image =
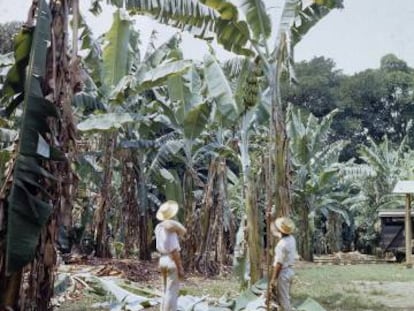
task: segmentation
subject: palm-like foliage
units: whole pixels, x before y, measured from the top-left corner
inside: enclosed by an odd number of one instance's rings
[[[295,173],[293,182],[296,210],[299,216],[299,220],[304,229],[300,235],[300,248],[301,254],[305,259],[312,260],[313,255],[312,240],[313,225],[308,222],[311,216],[322,212],[327,216],[329,211],[339,213],[347,219],[347,215],[342,205],[342,201],[345,197],[342,189],[339,183],[339,170],[340,166],[338,162],[339,156],[346,142],[340,141],[333,143],[328,143],[328,136],[333,117],[336,111],[330,113],[320,121],[311,114],[307,118],[303,117],[300,111],[291,107],[288,119],[288,131],[290,139],[290,147],[292,158],[292,162]]]
[[[379,145],[369,138],[369,145],[364,145],[360,147],[359,152],[361,158],[364,162],[360,164],[351,164],[341,170],[343,178],[348,182],[351,182],[355,195],[346,202],[349,209],[355,218],[356,226],[363,227],[366,231],[365,236],[360,237],[368,243],[372,243],[376,236],[376,232],[375,225],[378,219],[378,211],[382,209],[397,208],[404,206],[404,201],[402,197],[392,194],[393,189],[398,180],[408,180],[413,178],[413,162],[412,153],[407,146],[407,139],[406,137],[396,149],[391,143],[386,136]]]

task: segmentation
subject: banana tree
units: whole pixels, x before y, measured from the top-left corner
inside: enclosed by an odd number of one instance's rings
[[[297,109],[290,107],[288,117],[288,132],[290,139],[290,147],[294,172],[293,179],[295,210],[298,216],[298,222],[301,229],[298,234],[298,246],[299,254],[306,260],[313,261],[313,239],[314,225],[312,220],[322,212],[326,217],[331,212],[339,213],[348,222],[348,216],[342,201],[349,196],[346,192],[347,187],[341,187],[339,175],[341,166],[338,162],[340,153],[346,144],[343,140],[331,143],[328,140],[331,123],[336,111],[333,111],[319,121],[317,118],[310,114],[306,117]]]
[[[72,184],[76,183],[70,168],[70,161],[75,134],[70,103],[71,96],[75,90],[73,86],[80,82],[76,77],[76,48],[69,58],[67,37],[68,13],[73,7],[73,12],[77,11],[76,1],[69,3],[67,1],[53,2],[48,6],[44,0],[34,1],[30,9],[29,19],[21,33],[17,36],[15,48],[15,65],[10,69],[3,87],[2,93],[7,104],[5,111],[9,114],[23,101],[23,110],[19,141],[13,162],[9,168],[2,190],[0,213],[1,246],[0,253],[1,302],[2,307],[17,310],[46,310],[50,308],[50,300],[53,293],[54,269],[56,262],[55,242],[58,226],[66,209],[70,209],[73,190]]]
[[[289,164],[288,155],[288,146],[285,122],[285,108],[282,102],[279,89],[279,83],[282,72],[286,70],[291,72],[293,57],[292,49],[311,28],[332,9],[342,7],[342,0],[301,1],[297,0],[279,0],[270,9],[264,1],[249,0],[241,1],[236,5],[225,0],[211,1],[195,1],[184,0],[172,5],[167,0],[147,1],[128,0],[125,7],[133,14],[146,14],[153,17],[161,23],[173,26],[188,31],[198,38],[207,39],[215,38],[226,49],[233,52],[254,57],[258,56],[262,61],[268,85],[267,93],[272,104],[270,143],[272,147],[269,151],[274,163],[275,184],[274,201],[280,215],[290,214]],[[118,1],[110,0],[112,4],[119,5]],[[245,21],[240,17],[244,15]]]
[[[90,53],[86,61],[95,82],[88,94],[83,94],[76,97],[74,102],[78,106],[95,105],[99,102],[103,102],[107,112],[102,114],[90,116],[77,127],[84,132],[92,131],[111,132],[122,140],[140,139],[145,137],[147,126],[157,114],[157,108],[150,104],[154,97],[153,88],[159,87],[166,84],[169,76],[184,72],[190,68],[192,62],[181,58],[179,49],[180,37],[176,35],[156,49],[149,48],[141,61],[138,45],[138,33],[133,30],[130,20],[121,9],[115,12],[113,25],[106,37],[108,44],[103,51],[103,65],[101,69],[97,64],[96,59],[92,55],[99,56],[98,49],[89,43],[97,41],[91,39],[90,33],[85,26],[83,35]],[[148,232],[150,228],[147,183],[147,175],[144,162],[149,150],[140,149],[132,152],[129,156],[134,158],[133,165],[126,168],[126,176],[134,176],[134,186],[124,188],[131,192],[124,197],[129,198],[135,197],[136,205],[135,211],[125,200],[123,217],[132,218],[126,216],[133,212],[140,222],[139,240],[140,250],[139,255],[141,259],[150,259]],[[103,200],[95,216],[99,222],[96,232],[98,245],[105,245],[106,229],[106,216],[109,206],[102,204],[107,201]],[[123,233],[127,244],[133,244],[139,237],[133,236],[126,237]],[[111,175],[106,174],[102,185],[110,186]],[[98,256],[108,255],[106,250],[109,246],[102,246],[102,251],[98,251]],[[114,155],[116,143],[108,150],[108,154]],[[102,188],[102,199],[109,193],[107,188]],[[109,173],[111,166],[109,162],[103,167]],[[128,60],[119,63],[119,59]]]
[[[218,105],[231,104],[238,109],[231,115],[225,109],[218,114],[219,126],[233,127],[237,142],[237,146],[232,153],[237,156],[240,167],[243,187],[241,194],[243,201],[242,218],[246,217],[247,223],[246,229],[249,268],[250,274],[250,281],[254,282],[262,276],[261,262],[263,241],[261,237],[260,215],[265,213],[259,209],[257,197],[258,190],[255,184],[256,177],[253,169],[258,161],[252,160],[251,136],[258,133],[257,128],[269,115],[266,110],[265,103],[261,98],[262,71],[259,65],[247,58],[239,59],[234,59],[226,63],[223,70],[214,58],[209,57],[205,63],[208,72],[205,76],[209,92]],[[262,149],[256,154],[260,159],[263,145],[255,149]],[[263,111],[266,118],[260,118]]]

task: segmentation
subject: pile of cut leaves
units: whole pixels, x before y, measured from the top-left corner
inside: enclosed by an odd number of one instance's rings
[[[110,265],[90,266],[67,266],[63,265],[59,269],[55,284],[55,292],[54,305],[58,307],[62,303],[72,300],[80,299],[85,296],[92,295],[97,295],[103,298],[102,302],[94,303],[90,306],[90,310],[97,309],[102,310],[119,311],[124,310],[135,311],[145,309],[152,309],[159,304],[163,293],[157,289],[149,287],[142,286],[142,282],[138,282],[132,281],[125,276],[125,272],[115,266]],[[267,286],[267,280],[263,279],[252,286],[235,297],[231,297],[227,294],[217,299],[210,299],[208,295],[200,297],[189,295],[180,295],[178,301],[178,310],[187,311],[241,311],[266,310],[265,297]],[[299,306],[296,310],[301,311],[325,311],[316,301],[308,298],[304,303]]]

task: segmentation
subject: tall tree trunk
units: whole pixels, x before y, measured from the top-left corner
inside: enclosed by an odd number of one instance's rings
[[[266,218],[265,216],[266,222],[266,256],[267,272],[269,276],[271,270],[271,266],[274,253],[273,250],[275,242],[271,232],[271,222],[273,221],[272,212],[273,205],[272,204],[274,196],[274,189],[273,184],[274,180],[272,172],[273,172],[272,161],[271,162],[272,157],[269,155],[265,155],[263,162],[263,170],[262,170],[264,174],[263,179],[263,184],[266,185],[265,190],[266,211],[265,212]]]
[[[285,117],[285,111],[281,100],[279,84],[281,72],[280,67],[282,63],[281,59],[277,59],[274,70],[271,70],[269,78],[269,82],[272,92],[271,103],[272,101],[271,120],[272,131],[274,134],[274,141],[270,143],[274,144],[274,151],[273,160],[275,172],[275,197],[274,201],[277,216],[289,216],[291,213],[291,200],[290,177],[289,147],[288,138],[286,130]]]
[[[276,46],[275,60],[269,63],[265,59],[266,69],[265,73],[270,91],[271,108],[270,125],[270,154],[272,161],[270,168],[273,170],[274,178],[274,203],[276,210],[276,216],[289,216],[291,213],[291,200],[290,177],[290,169],[289,146],[288,138],[286,130],[285,117],[285,108],[282,102],[280,90],[280,84],[285,53],[285,48],[287,43],[285,38],[286,34],[282,34]]]
[[[59,119],[51,118],[47,120],[50,131],[50,135],[43,137],[51,147],[59,147],[64,154],[68,155],[67,161],[59,162],[42,161],[42,166],[58,178],[59,182],[53,185],[43,180],[37,181],[42,185],[49,195],[47,200],[53,205],[52,213],[46,225],[41,231],[37,248],[32,262],[21,270],[13,274],[4,282],[6,298],[3,302],[16,310],[51,310],[50,300],[53,294],[54,274],[56,262],[56,245],[57,229],[60,224],[70,227],[71,223],[72,198],[75,192],[74,186],[76,181],[70,167],[70,161],[74,151],[76,134],[71,107],[71,97],[77,89],[79,81],[76,76],[77,70],[79,70],[75,47],[71,62],[69,61],[67,44],[68,40],[68,16],[71,4],[74,8],[73,12],[77,12],[77,1],[63,1],[50,3],[51,23],[51,43],[47,53],[45,69],[45,75],[42,87],[43,96],[54,105],[59,113]],[[0,256],[1,276],[3,281],[4,271],[4,262]],[[38,9],[37,14],[48,14],[45,9]],[[34,14],[36,1],[34,1],[30,11]],[[42,198],[41,194],[37,194],[38,199]],[[44,68],[35,68],[41,72]],[[45,2],[39,2],[41,7]],[[33,45],[32,52],[37,47]],[[40,32],[45,29],[39,29]],[[18,297],[15,296],[18,291]]]
[[[134,166],[133,152],[127,149],[123,151],[122,160],[124,164],[122,168],[122,179],[121,190],[123,200],[122,213],[122,230],[122,234],[124,238],[124,244],[125,256],[129,257],[133,255],[134,251],[138,249],[138,233],[140,229],[138,218],[138,212],[137,189]]]
[[[198,254],[195,260],[195,264],[198,271],[199,272],[207,276],[216,274],[216,267],[212,265],[212,261],[210,255],[214,242],[212,241],[216,241],[218,220],[215,190],[215,184],[218,171],[217,163],[215,159],[210,161],[207,180],[205,190],[204,200],[203,201],[205,205],[202,211],[201,217],[198,219],[201,223],[201,239],[198,250]]]
[[[200,233],[198,226],[198,222],[200,215],[196,211],[196,203],[193,196],[194,182],[192,174],[188,168],[187,168],[184,174],[183,187],[184,198],[183,198],[185,226],[186,226],[187,232],[182,253],[183,257],[183,265],[185,270],[190,271],[194,270],[195,264],[195,254],[197,249],[198,241]]]
[[[98,208],[95,213],[94,218],[95,237],[96,245],[96,256],[99,257],[106,258],[111,257],[109,245],[109,237],[110,233],[107,229],[107,217],[109,209],[111,206],[110,202],[112,174],[112,162],[113,154],[116,143],[116,133],[104,134],[104,145],[105,143],[103,166],[104,170],[103,181],[101,188],[100,201]]]
[[[313,261],[313,241],[312,228],[309,222],[310,207],[308,202],[305,200],[304,204],[298,209],[299,219],[298,228],[301,228],[298,231],[298,251],[300,255],[304,260],[309,261]]]
[[[256,193],[252,178],[249,173],[245,187],[245,204],[247,220],[247,233],[248,247],[250,267],[250,284],[253,284],[259,280],[262,276],[261,264],[262,260],[261,253],[261,247],[259,231],[259,214],[258,207],[256,201]]]
[[[144,260],[151,260],[150,239],[151,234],[152,236],[152,225],[151,220],[149,216],[149,207],[147,185],[147,176],[145,173],[143,158],[143,154],[139,154],[136,156],[135,175],[136,181],[138,188],[137,196],[138,206],[139,246],[139,259]]]
[[[340,250],[342,242],[342,222],[341,222],[339,214],[331,211],[328,214],[328,220],[327,218],[328,223],[326,235],[327,241],[327,247],[329,251],[329,253],[341,251]]]
[[[220,157],[215,160],[218,164],[218,168],[216,185],[217,189],[217,219],[219,223],[218,226],[218,236],[216,250],[218,266],[220,276],[224,271],[224,265],[225,265],[228,252],[226,247],[226,243],[224,233],[224,219],[225,217],[224,212],[226,208],[227,204],[226,179],[227,180],[226,176],[227,168],[225,158]]]

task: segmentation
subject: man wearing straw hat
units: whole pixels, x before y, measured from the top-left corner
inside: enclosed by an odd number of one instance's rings
[[[272,223],[271,227],[273,235],[280,237],[280,239],[276,245],[271,277],[269,284],[270,284],[270,292],[273,292],[273,289],[276,289],[276,298],[277,302],[280,306],[282,311],[291,311],[292,309],[290,301],[290,290],[294,274],[293,267],[297,251],[296,250],[296,241],[292,234],[294,232],[295,226],[292,220],[287,217],[279,217]]]
[[[177,311],[177,304],[179,288],[179,279],[183,279],[184,273],[180,253],[179,237],[185,234],[186,230],[182,224],[173,219],[176,215],[178,211],[178,203],[174,201],[170,200],[162,204],[159,208],[156,214],[156,218],[161,221],[155,228],[156,246],[157,250],[161,255],[159,262],[159,265],[162,277],[164,290],[161,306],[161,311]]]

